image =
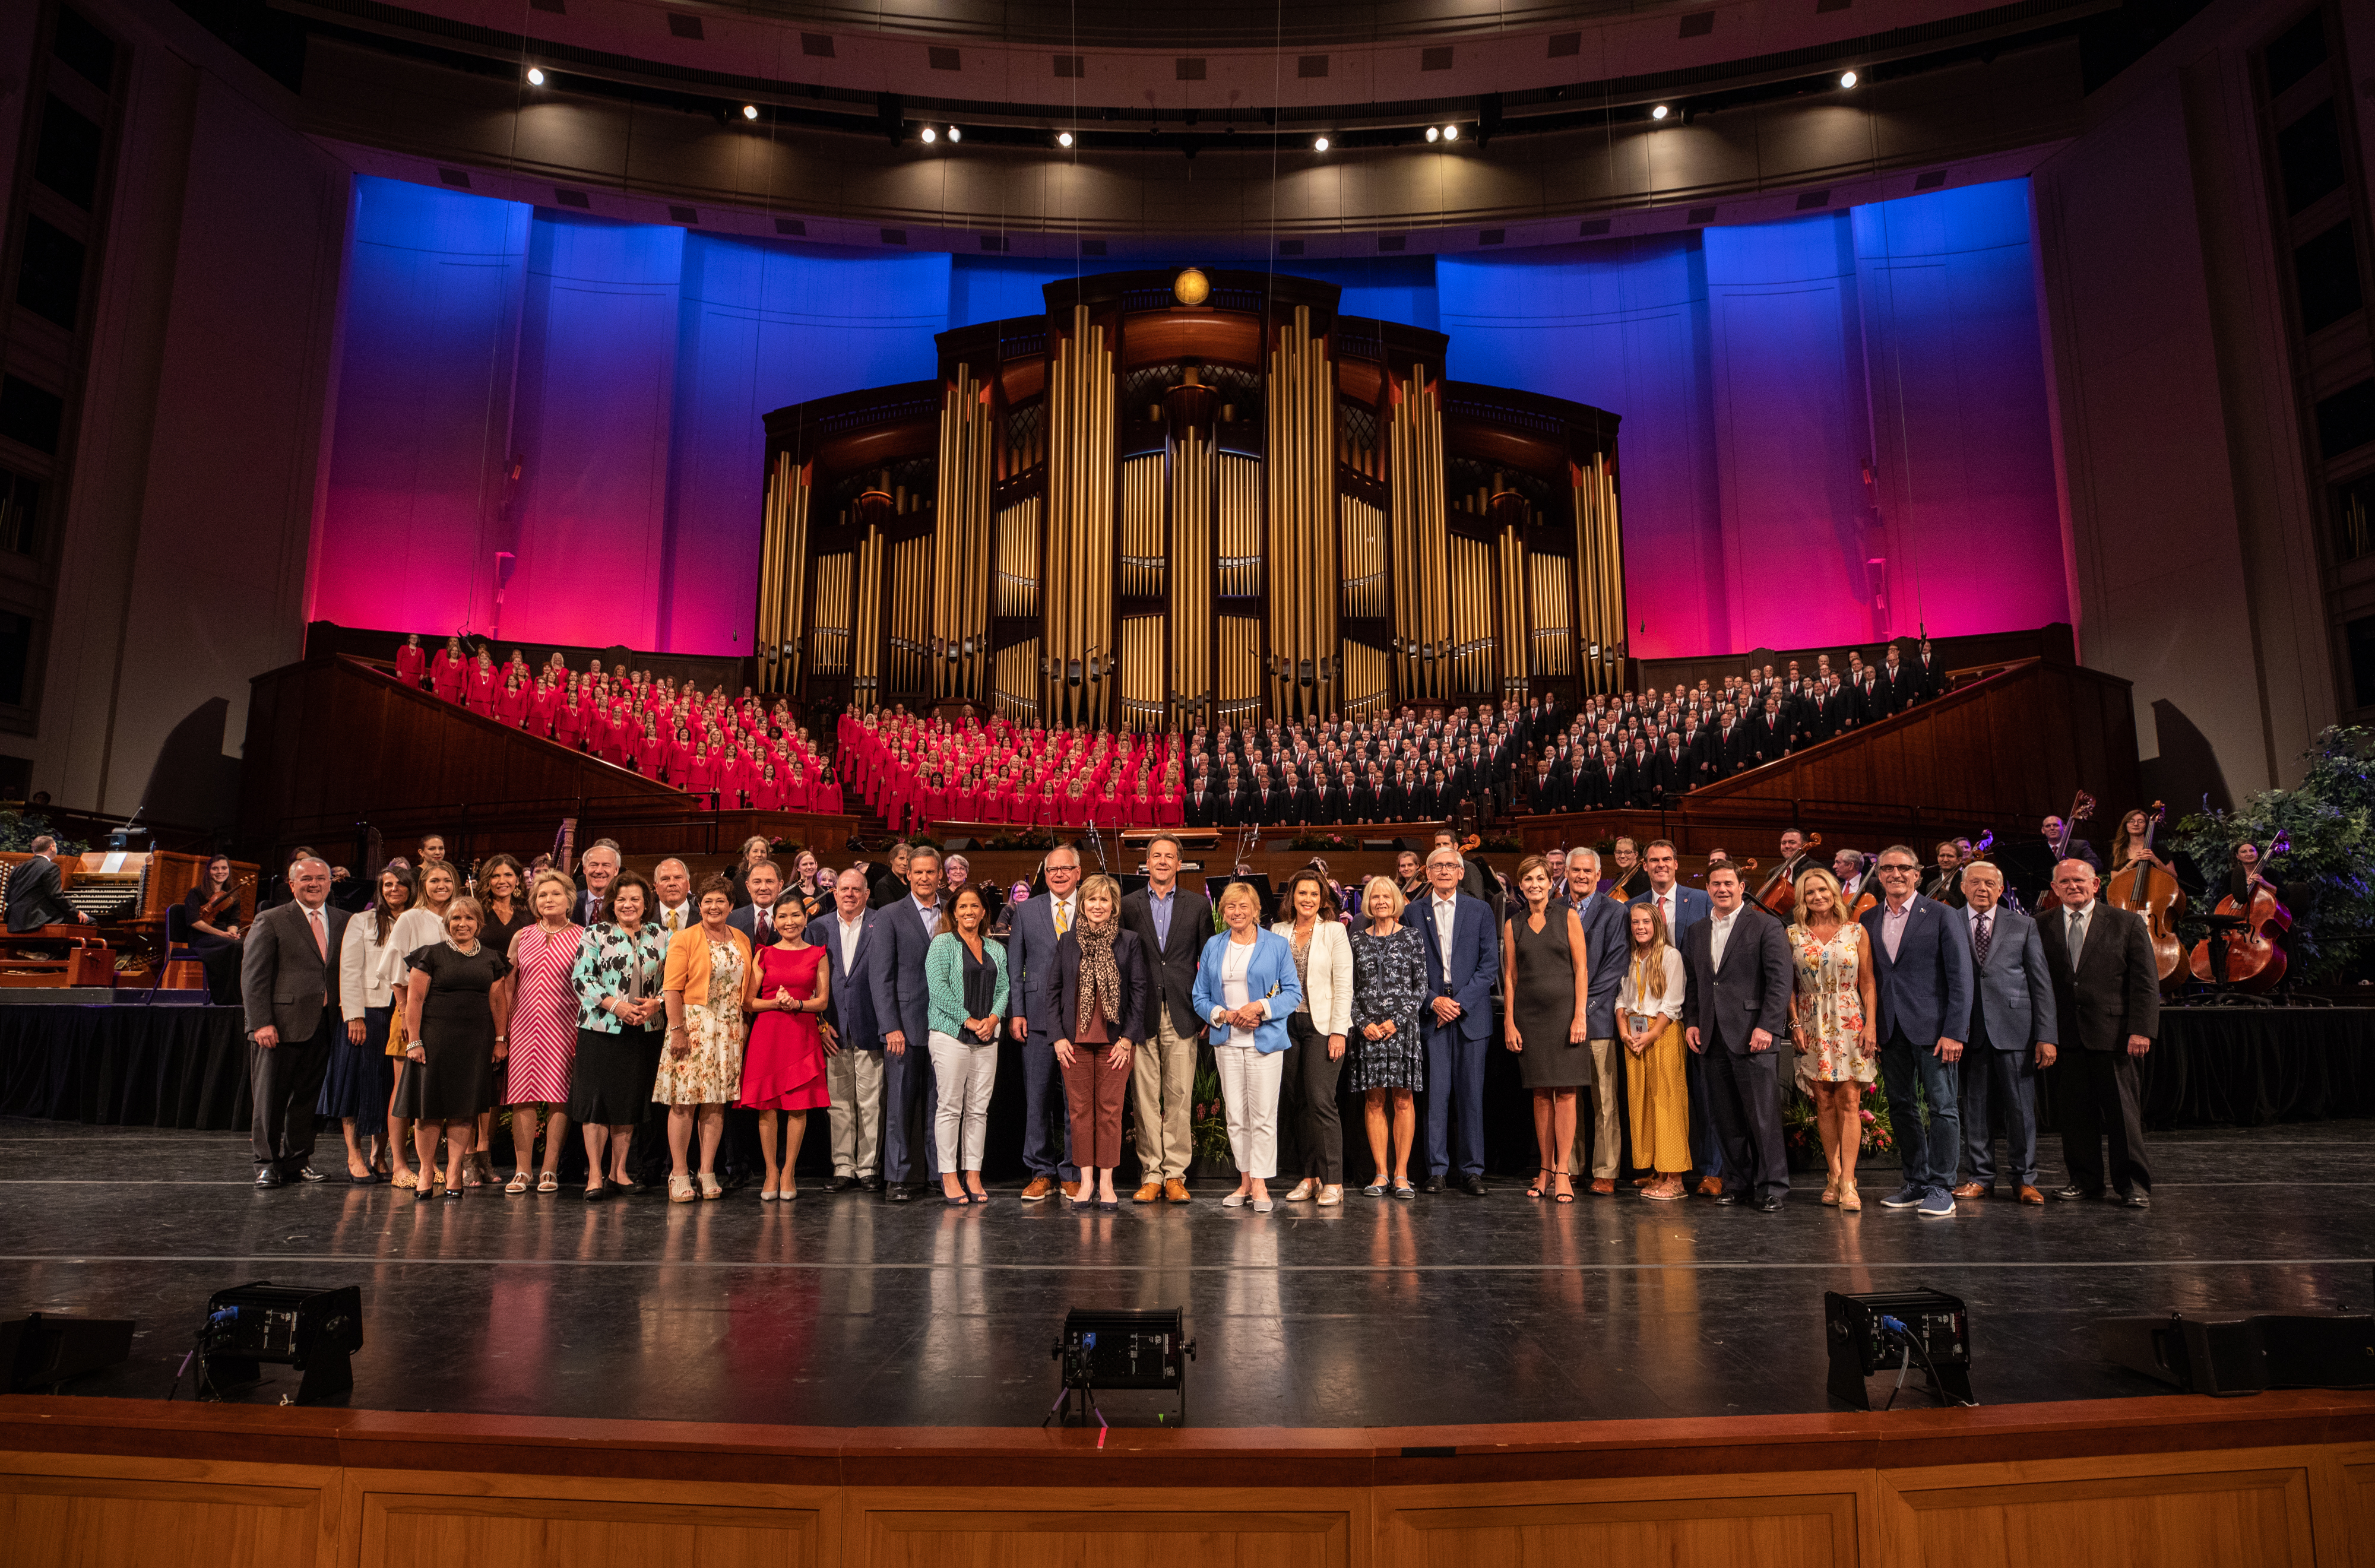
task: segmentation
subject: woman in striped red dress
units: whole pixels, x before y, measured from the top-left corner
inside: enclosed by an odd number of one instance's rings
[[[515,1173],[504,1190],[514,1195],[528,1191],[540,1112],[548,1114],[546,1145],[536,1187],[538,1192],[558,1192],[558,1167],[562,1152],[580,1005],[572,977],[584,930],[569,919],[578,889],[571,878],[549,869],[536,876],[528,902],[538,919],[514,936],[509,956],[512,971],[497,1016],[506,1019],[497,1038],[509,1043],[505,1082],[515,1155]]]

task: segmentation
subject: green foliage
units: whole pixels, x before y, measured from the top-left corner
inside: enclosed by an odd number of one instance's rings
[[[88,844],[60,831],[41,813],[15,808],[0,808],[0,850],[30,854],[34,838],[45,835],[55,837],[61,853],[79,855],[88,848]]]
[[[1814,1103],[1804,1093],[1793,1091],[1783,1111],[1784,1139],[1791,1154],[1806,1164],[1818,1164],[1824,1160],[1823,1149]],[[1868,1086],[1859,1101],[1861,1129],[1860,1159],[1893,1149],[1895,1141],[1886,1098],[1877,1083]]]
[[[1223,1165],[1234,1161],[1233,1149],[1229,1140],[1222,1087],[1214,1067],[1199,1064],[1191,1087],[1191,1143],[1197,1160]]]
[[[2190,856],[2215,888],[2232,869],[2235,846],[2250,842],[2264,850],[2277,832],[2289,837],[2290,852],[2267,875],[2284,887],[2295,922],[2290,943],[2290,981],[2308,984],[2346,983],[2367,975],[2375,965],[2375,887],[2368,869],[2375,855],[2375,730],[2362,726],[2334,726],[2321,733],[2304,757],[2308,766],[2299,786],[2254,794],[2234,811],[2209,810],[2188,815],[2177,823],[2170,843]]]

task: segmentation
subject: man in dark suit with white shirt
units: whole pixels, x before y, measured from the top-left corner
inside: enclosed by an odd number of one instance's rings
[[[257,916],[242,945],[242,970],[246,1031],[251,1043],[252,1139],[258,1188],[275,1188],[289,1181],[317,1182],[325,1179],[312,1168],[315,1109],[334,1043],[344,1029],[337,970],[348,914],[328,903],[332,870],[320,857],[305,856],[291,863],[286,877],[293,899]]]
[[[1781,926],[1773,917],[1746,904],[1738,871],[1728,861],[1711,865],[1706,876],[1709,914],[1693,925],[1681,944],[1686,973],[1683,1017],[1685,1043],[1706,1065],[1705,1078],[1729,1175],[1718,1203],[1743,1202],[1764,1213],[1778,1212],[1790,1188],[1777,1074],[1790,1023],[1793,965]]]
[[[590,925],[596,923],[608,901],[609,890],[621,867],[621,854],[618,844],[608,839],[601,839],[586,849],[579,860],[583,887],[571,904],[571,920],[580,925]]]
[[[7,927],[11,933],[20,934],[50,925],[90,924],[90,916],[65,902],[62,895],[62,873],[54,857],[58,849],[55,839],[43,834],[31,843],[32,858],[17,866],[9,878],[6,890]]]
[[[939,892],[941,859],[939,850],[928,844],[914,847],[907,858],[908,893],[879,910],[871,975],[873,1011],[881,1032],[885,1055],[883,1119],[884,1169],[887,1201],[907,1203],[934,1173],[936,1088],[928,1045],[928,1008],[924,961],[932,938],[947,926]]]
[[[2057,1035],[2052,987],[2037,924],[2006,897],[2002,869],[1982,859],[1966,867],[1962,883],[1974,975],[1972,1013],[1959,1074],[1958,1101],[1968,1179],[1952,1194],[1958,1201],[1987,1198],[1991,1192],[1994,1170],[1991,1120],[2003,1122],[2010,1176],[2019,1203],[2042,1204],[2036,1183],[2037,1074],[2055,1061]]]
[[[2108,1185],[2118,1202],[2133,1208],[2148,1208],[2151,1182],[2145,1157],[2138,1069],[2157,1032],[2159,1001],[2158,973],[2149,933],[2141,916],[2099,901],[2099,877],[2086,862],[2069,858],[2056,866],[2053,887],[2063,906],[2038,921],[2064,1049],[2056,1071],[2055,1102],[2070,1182],[2056,1195],[2067,1201],[2100,1197]],[[2103,1159],[2103,1140],[2108,1134],[2110,1158],[2108,1173]]]
[[[1426,1152],[1429,1173],[1420,1190],[1440,1193],[1448,1178],[1471,1197],[1484,1197],[1487,1190],[1483,1173],[1483,1097],[1488,1041],[1492,1025],[1491,987],[1501,968],[1497,922],[1489,904],[1460,890],[1467,867],[1456,847],[1439,843],[1425,858],[1428,890],[1405,906],[1401,923],[1421,935],[1429,993],[1420,1014],[1425,1051]]]

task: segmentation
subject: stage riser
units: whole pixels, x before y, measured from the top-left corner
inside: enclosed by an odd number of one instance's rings
[[[670,1426],[640,1447],[618,1436],[622,1424],[360,1415],[342,1440],[305,1418],[245,1408],[103,1429],[65,1409],[65,1442],[103,1452],[0,1452],[0,1562],[137,1562],[150,1568],[337,1568],[469,1561],[531,1568],[683,1561],[718,1568],[938,1568],[955,1563],[1205,1563],[1251,1568],[1530,1568],[1549,1562],[1672,1564],[1676,1568],[2302,1568],[2362,1561],[2375,1529],[2375,1400],[2281,1426],[2325,1430],[2323,1442],[2226,1447],[2219,1435],[2257,1422],[2215,1415],[2212,1400],[2124,1401],[2138,1411],[2182,1406],[2185,1415],[2051,1423],[2097,1405],[1856,1420],[1826,1431],[1760,1421],[1643,1423],[1642,1447],[1619,1446],[1618,1427],[1592,1427],[1593,1447],[1535,1447],[1526,1427],[1436,1433],[1117,1432],[1100,1453],[1092,1435],[1019,1431],[840,1432]],[[1406,1460],[1371,1444],[1388,1435],[1458,1437],[1498,1455]],[[1954,1426],[1980,1462],[1798,1467],[1955,1446]],[[183,1426],[186,1457],[148,1456]],[[153,1401],[89,1401],[143,1412],[165,1412]],[[9,1421],[19,1444],[48,1421]],[[6,1401],[57,1411],[77,1400]],[[1532,1468],[1540,1480],[1487,1479]]]

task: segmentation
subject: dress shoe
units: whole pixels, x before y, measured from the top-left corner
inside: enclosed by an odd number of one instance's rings
[[[2102,1195],[2101,1189],[2087,1189],[2073,1182],[2057,1190],[2057,1197],[2065,1201],[2081,1201],[2099,1198]]]
[[[1461,1178],[1459,1185],[1460,1190],[1469,1196],[1481,1198],[1487,1195],[1487,1187],[1483,1177],[1480,1174],[1470,1174]]]
[[[1989,1197],[1991,1189],[1989,1185],[1974,1181],[1954,1187],[1951,1195],[1957,1199],[1983,1199]]]
[[[1430,1194],[1440,1194],[1444,1189],[1443,1178],[1439,1175],[1430,1174],[1419,1185],[1419,1190]]]
[[[879,1193],[884,1191],[885,1184],[882,1178],[878,1175],[858,1177],[858,1185],[860,1189],[869,1194]]]
[[[1185,1204],[1191,1201],[1191,1195],[1184,1181],[1179,1178],[1166,1178],[1163,1185],[1164,1199],[1171,1204]]]
[[[2040,1191],[2033,1185],[2023,1185],[2017,1188],[2017,1201],[2024,1205],[2042,1205],[2045,1200]]]
[[[1034,1176],[1020,1195],[1022,1202],[1034,1202],[1046,1199],[1055,1189],[1056,1183],[1047,1176]]]
[[[277,1188],[284,1185],[284,1178],[277,1168],[266,1166],[258,1169],[254,1185],[260,1188]]]
[[[300,1169],[293,1179],[309,1184],[322,1183],[327,1179],[325,1175],[308,1165]]]
[[[857,1190],[860,1185],[858,1178],[854,1175],[837,1175],[824,1185],[824,1190],[828,1193],[843,1193]]]
[[[1158,1181],[1149,1180],[1141,1185],[1133,1194],[1132,1201],[1137,1204],[1151,1204],[1161,1200],[1164,1195],[1162,1184]]]
[[[1731,1191],[1719,1191],[1714,1197],[1714,1201],[1720,1206],[1733,1206],[1741,1201],[1741,1194]]]
[[[1594,1196],[1613,1196],[1615,1191],[1615,1182],[1613,1178],[1596,1178],[1590,1183],[1589,1189]]]
[[[892,1184],[886,1187],[884,1196],[887,1202],[904,1204],[913,1201],[915,1195],[913,1188],[905,1184]]]
[[[1768,1196],[1755,1201],[1752,1206],[1760,1213],[1772,1214],[1779,1212],[1783,1206],[1783,1201],[1778,1196]]]
[[[1082,1193],[1086,1190],[1086,1184],[1077,1181],[1060,1183],[1060,1189],[1065,1199],[1077,1203],[1081,1200]]]
[[[1720,1197],[1724,1191],[1724,1185],[1720,1177],[1708,1176],[1701,1180],[1696,1189],[1699,1196]]]
[[[2115,1194],[2112,1200],[2116,1206],[2137,1209],[2149,1208],[2151,1201],[2149,1192],[2142,1190],[2136,1190],[2123,1194]]]

